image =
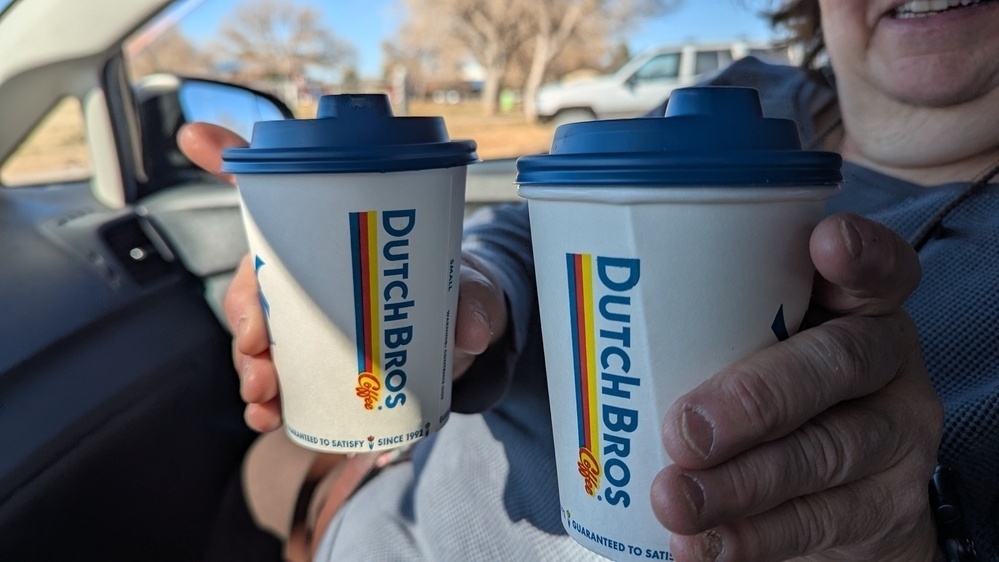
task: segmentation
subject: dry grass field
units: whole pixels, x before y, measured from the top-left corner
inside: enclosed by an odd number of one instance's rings
[[[477,143],[479,156],[483,159],[490,159],[512,157],[548,151],[554,130],[552,126],[527,123],[520,113],[501,114],[494,116],[484,116],[479,105],[469,103],[450,106],[424,102],[410,104],[410,115],[443,115],[449,133],[452,139],[474,139]]]
[[[89,177],[91,173],[91,160],[86,144],[85,129],[79,102],[74,98],[65,98],[48,116],[18,150],[0,169],[0,183],[9,186],[26,185],[49,182],[77,180]]]
[[[72,99],[67,99],[56,108],[19,150],[0,170],[0,184],[11,186],[88,178],[91,171],[90,157],[86,146],[84,125],[79,103]],[[479,157],[483,159],[505,158],[548,151],[554,127],[527,123],[521,114],[514,112],[492,116],[484,116],[478,103],[465,102],[454,105],[445,105],[428,102],[414,102],[409,107],[409,115],[438,115],[444,118],[451,139],[474,139],[477,143]],[[303,116],[315,116],[315,107],[298,107],[296,113]]]
[[[471,139],[477,142],[479,158],[490,159],[514,157],[548,151],[554,130],[553,126],[528,123],[519,112],[503,113],[492,116],[484,116],[478,102],[463,102],[453,105],[438,104],[428,101],[409,103],[408,116],[443,116],[449,134],[452,139]],[[297,116],[304,117],[313,117],[317,108],[312,104],[293,108]]]

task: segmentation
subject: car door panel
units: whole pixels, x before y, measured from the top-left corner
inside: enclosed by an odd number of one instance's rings
[[[5,227],[0,244],[0,505],[0,560],[196,560],[208,540],[222,492],[238,474],[239,460],[253,435],[243,424],[237,382],[230,360],[230,338],[205,301],[203,281],[183,268],[155,232],[152,220],[128,209],[108,210],[91,198],[86,184],[0,190],[0,221]]]
[[[140,212],[151,221],[176,254],[177,259],[189,271],[202,279],[206,299],[221,322],[225,324],[222,308],[225,292],[241,259],[249,250],[244,231],[238,193],[234,187],[220,182],[195,182],[153,194],[142,201]]]

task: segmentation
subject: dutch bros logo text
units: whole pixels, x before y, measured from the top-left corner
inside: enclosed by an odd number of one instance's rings
[[[640,259],[595,256],[588,254],[566,254],[571,338],[579,447],[577,466],[585,490],[589,495],[626,508],[631,504],[627,488],[632,473],[627,461],[631,451],[631,435],[638,427],[638,411],[631,407],[632,393],[641,383],[641,378],[632,372],[632,362],[629,353],[632,347],[631,316],[632,291],[637,287],[640,276]]]
[[[409,235],[417,222],[415,209],[388,211],[349,212],[351,241],[358,375],[356,393],[367,410],[396,407],[406,403],[405,387],[408,377],[405,370],[409,345],[412,341],[413,331],[407,310],[415,305],[409,294]]]

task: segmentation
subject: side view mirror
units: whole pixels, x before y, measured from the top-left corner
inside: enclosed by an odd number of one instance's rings
[[[170,186],[203,179],[205,175],[180,152],[175,137],[183,124],[199,121],[223,126],[250,140],[253,125],[256,121],[289,119],[294,117],[287,105],[273,95],[237,85],[212,80],[189,78],[166,74],[157,74],[145,78],[133,87],[138,111],[145,177],[139,180],[138,199]]]
[[[201,121],[223,126],[250,140],[253,124],[258,121],[277,120],[293,118],[292,112],[286,105],[273,95],[230,84],[199,79],[185,79],[180,86],[178,94],[180,106],[187,122]]]
[[[640,79],[637,73],[635,73],[628,77],[625,83],[629,89],[633,91],[637,85]]]

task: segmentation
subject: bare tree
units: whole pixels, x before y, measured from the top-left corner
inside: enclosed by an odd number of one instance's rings
[[[602,74],[618,68],[630,58],[627,45],[618,41],[616,37],[610,35],[598,24],[588,23],[584,28],[579,30],[550,62],[544,76],[544,81],[548,81],[574,75],[584,76]],[[504,81],[507,86],[521,90],[526,82],[534,57],[534,41],[528,41],[517,52],[512,60]]]
[[[483,109],[486,114],[494,114],[497,108],[499,91],[511,57],[520,45],[532,35],[531,23],[525,17],[525,3],[533,0],[404,0],[410,18],[406,25],[434,31],[420,35],[417,40],[426,46],[453,38],[482,66],[484,74],[482,93]]]
[[[341,70],[350,66],[355,56],[354,47],[338,37],[321,23],[321,13],[313,7],[296,5],[292,0],[255,0],[240,7],[231,18],[222,23],[219,30],[219,50],[239,66],[238,74],[249,80],[266,80],[289,79],[299,84],[304,84],[309,67],[332,71]]]
[[[425,99],[433,89],[450,87],[462,81],[461,68],[462,61],[470,55],[462,43],[449,34],[441,34],[429,19],[417,18],[406,21],[400,30],[396,40],[382,42],[383,63],[382,74],[385,81],[390,82],[400,66],[405,69],[410,93],[419,99]],[[433,41],[428,41],[427,37],[433,37]]]
[[[584,46],[587,56],[598,48],[609,49],[608,39],[643,17],[662,14],[678,5],[683,0],[404,0],[409,15],[402,29],[421,30],[411,34],[403,48],[444,53],[449,49],[432,49],[443,41],[458,40],[463,51],[474,57],[484,70],[483,103],[486,114],[495,113],[499,91],[507,74],[517,77],[524,102],[525,113],[530,120],[536,117],[535,95],[555,62],[568,45]],[[522,61],[529,61],[526,68],[510,68]]]
[[[641,17],[659,15],[679,5],[681,0],[526,0],[526,6],[530,13],[534,30],[532,59],[522,90],[525,117],[531,122],[537,118],[536,95],[552,62],[570,42],[576,36],[596,33],[605,36],[620,32]]]
[[[209,54],[199,49],[188,40],[186,36],[175,27],[172,27],[148,41],[129,45],[129,62],[132,78],[136,80],[153,73],[168,73],[186,76],[211,76],[213,69],[213,61]]]

